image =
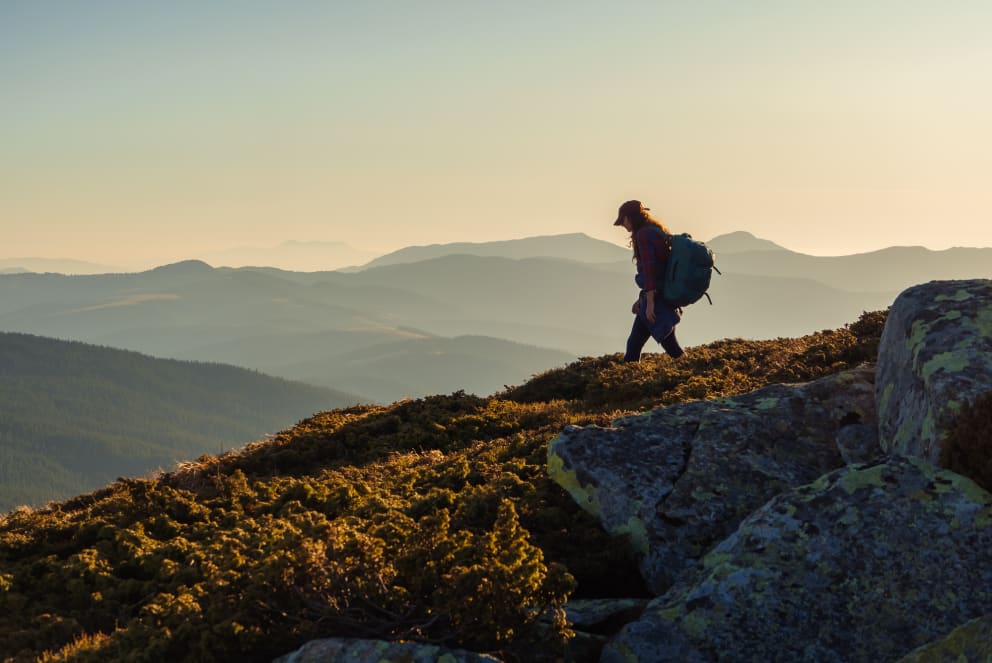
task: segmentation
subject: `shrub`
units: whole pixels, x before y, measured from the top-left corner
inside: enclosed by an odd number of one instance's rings
[[[0,516],[0,651],[12,661],[193,660],[270,660],[317,636],[423,640],[500,653],[507,662],[559,660],[567,632],[560,608],[569,595],[589,598],[645,595],[631,547],[611,537],[546,474],[548,441],[566,425],[608,425],[614,417],[668,404],[747,392],[773,382],[806,381],[874,358],[885,312],[872,312],[845,328],[794,339],[759,341],[732,339],[695,347],[677,364],[664,355],[648,354],[637,364],[623,364],[618,355],[584,359],[486,399],[458,392],[383,406],[363,406],[319,413],[269,441],[216,457],[205,456],[155,480],[126,480],[66,502]],[[984,400],[965,411],[954,448],[970,467],[988,458],[989,439],[978,434],[992,428],[992,404]]]

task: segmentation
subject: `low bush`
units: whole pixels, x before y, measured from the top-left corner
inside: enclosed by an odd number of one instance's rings
[[[387,407],[365,406],[319,413],[270,440],[219,456],[206,456],[153,479],[124,479],[104,489],[38,510],[19,510],[0,517],[0,649],[2,661],[84,661],[129,660],[268,661],[316,637],[365,637],[421,640],[497,653],[507,661],[550,661],[559,658],[569,635],[561,608],[569,597],[645,596],[631,547],[611,538],[546,475],[547,444],[566,425],[608,425],[612,418],[671,403],[741,393],[775,382],[810,380],[875,357],[882,314],[872,312],[850,326],[797,339],[762,341],[728,340],[693,348],[678,362],[650,353],[638,364],[623,364],[618,356],[584,359],[486,399],[459,393],[402,402]]]

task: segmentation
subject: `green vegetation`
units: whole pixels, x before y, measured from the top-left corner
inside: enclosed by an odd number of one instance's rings
[[[0,649],[10,661],[270,660],[315,637],[348,636],[419,639],[482,651],[497,651],[509,661],[553,660],[570,635],[561,608],[566,598],[645,595],[630,548],[610,538],[545,475],[547,444],[565,425],[608,424],[614,417],[669,403],[737,394],[774,382],[808,380],[875,359],[884,313],[869,313],[853,325],[800,338],[765,341],[730,340],[694,348],[678,363],[663,355],[647,355],[638,365],[622,365],[619,355],[582,360],[485,399],[458,393],[398,403],[388,407],[362,406],[320,413],[272,439],[220,456],[207,456],[156,479],[122,480],[96,492],[39,510],[20,509],[0,520]]]
[[[279,430],[323,407],[347,405],[360,400],[347,394],[273,378],[231,366],[157,359],[132,352],[20,334],[0,332],[0,513],[22,504],[39,505],[53,499],[61,499],[105,485],[120,476],[144,475],[159,468],[174,468],[176,461],[193,459],[205,453],[218,453]]]

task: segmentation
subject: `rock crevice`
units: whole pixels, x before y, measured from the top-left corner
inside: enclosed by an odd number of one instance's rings
[[[809,383],[794,385],[776,385],[737,397],[687,403],[617,420],[612,427],[568,427],[549,447],[549,473],[613,535],[628,534],[641,557],[641,571],[652,590],[662,592],[755,509],[783,490],[806,483],[846,463],[837,441],[839,422],[853,418],[875,424],[873,368],[867,366]],[[872,455],[874,438],[859,441],[862,455]]]

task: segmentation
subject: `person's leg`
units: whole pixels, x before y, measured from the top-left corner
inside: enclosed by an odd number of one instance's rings
[[[675,333],[675,328],[681,318],[677,311],[662,304],[655,307],[656,322],[651,329],[651,334],[667,353],[675,359],[685,353],[679,344]]]
[[[676,359],[684,354],[684,350],[680,345],[676,337],[675,329],[673,329],[671,333],[661,341],[661,345],[668,355]]]
[[[641,320],[641,315],[635,316],[632,328],[626,344],[625,362],[634,362],[639,361],[641,352],[646,342],[651,336],[651,330]]]

